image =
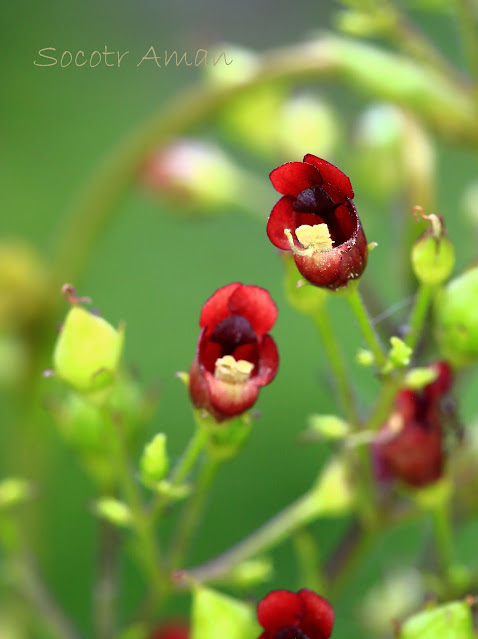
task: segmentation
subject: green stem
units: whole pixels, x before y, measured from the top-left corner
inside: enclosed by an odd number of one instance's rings
[[[327,587],[324,577],[320,553],[315,537],[308,529],[302,528],[293,535],[292,539],[297,559],[299,576],[298,585],[301,588],[308,588],[316,592],[326,593]]]
[[[194,494],[185,505],[182,515],[170,554],[170,565],[174,570],[180,568],[195,532],[200,522],[201,517],[210,489],[219,469],[221,462],[217,457],[208,457],[205,461],[201,469]]]
[[[156,602],[160,602],[164,594],[165,586],[160,566],[160,556],[151,519],[146,510],[137,485],[134,480],[130,467],[130,463],[124,442],[120,424],[110,420],[115,433],[113,440],[113,451],[115,468],[117,472],[118,480],[123,492],[126,501],[133,515],[133,522],[139,542],[139,556],[143,565],[144,571],[148,578],[151,588],[152,599]]]
[[[367,430],[373,431],[379,429],[389,416],[392,409],[395,398],[398,392],[402,388],[404,381],[404,372],[395,372],[393,376],[388,377],[387,379],[383,384],[378,400],[364,428]]]
[[[16,584],[19,590],[32,607],[39,613],[41,620],[45,627],[51,632],[52,636],[61,639],[80,639],[80,634],[73,626],[70,621],[65,615],[34,569],[31,563],[24,559],[13,563],[13,572],[16,579]]]
[[[357,287],[353,286],[347,293],[346,297],[354,313],[363,336],[369,348],[373,354],[377,365],[381,370],[387,362],[387,357],[380,339],[372,323],[362,298]]]
[[[452,566],[454,553],[453,534],[450,515],[449,505],[448,501],[441,503],[435,507],[432,513],[434,531],[436,543],[437,553],[443,575],[446,579],[449,575],[451,566]]]
[[[478,27],[478,9],[474,0],[456,0],[455,3],[459,25],[461,29],[464,53],[470,74],[474,83],[473,91],[476,99],[478,99],[478,35],[477,31]],[[478,110],[478,101],[476,105]]]
[[[95,585],[93,593],[93,604],[95,631],[97,639],[109,639],[114,636],[116,628],[116,611],[118,564],[117,559],[117,553],[119,540],[117,531],[113,525],[107,521],[100,519],[98,534],[97,567]]]
[[[187,574],[193,581],[206,582],[224,575],[244,560],[263,552],[276,545],[299,529],[315,520],[321,512],[315,492],[310,491],[291,504],[239,543],[214,559],[200,566],[187,570]],[[185,584],[190,580],[185,580]]]
[[[414,350],[416,349],[418,342],[426,320],[435,289],[433,286],[425,284],[420,284],[416,296],[408,324],[409,331],[405,341],[408,346]]]
[[[204,449],[207,442],[208,436],[207,431],[203,428],[197,427],[195,432],[183,454],[173,470],[169,481],[173,488],[178,486],[185,482],[191,472]],[[153,518],[160,516],[170,501],[169,496],[165,495],[159,497],[152,506],[152,510]]]
[[[339,400],[351,425],[357,425],[359,419],[353,391],[341,349],[332,323],[327,309],[324,304],[321,309],[313,318],[316,327],[320,335],[322,342],[328,361],[333,373],[336,385],[336,389]]]

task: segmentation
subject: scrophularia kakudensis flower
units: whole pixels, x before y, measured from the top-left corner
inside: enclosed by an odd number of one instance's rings
[[[257,399],[260,388],[270,383],[276,375],[279,360],[278,353],[274,340],[268,333],[275,322],[277,315],[277,309],[268,292],[260,287],[233,283],[218,290],[207,300],[202,309],[200,319],[201,332],[199,336],[196,355],[190,370],[189,388],[191,399],[196,407],[205,409],[220,421],[236,416],[251,408]]]
[[[331,635],[334,621],[334,610],[328,601],[311,590],[303,589],[296,593],[286,590],[277,590],[269,592],[259,603],[257,609],[258,620],[264,631],[258,639],[326,639]]]
[[[346,285],[349,280],[358,278],[365,268],[368,254],[367,242],[353,200],[354,194],[349,178],[334,165],[308,153],[302,162],[289,162],[273,170],[270,175],[273,186],[283,196],[275,205],[270,215],[267,227],[268,237],[277,248],[292,251],[298,269],[305,279],[318,286],[333,289]]]
[[[375,465],[379,478],[385,480],[395,478],[411,486],[424,486],[437,480],[442,476],[445,459],[443,424],[446,416],[442,401],[452,386],[452,376],[450,367],[444,362],[437,362],[432,365],[437,372],[437,379],[419,391],[404,389],[397,394],[393,411],[377,435],[372,450]]]

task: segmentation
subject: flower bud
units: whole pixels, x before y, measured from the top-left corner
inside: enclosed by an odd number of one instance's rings
[[[169,461],[166,450],[166,436],[162,433],[157,433],[148,445],[145,446],[140,462],[141,479],[146,486],[154,486],[163,479],[167,475],[169,467]]]
[[[427,219],[431,224],[430,228],[422,235],[418,238],[413,246],[411,256],[413,270],[417,278],[421,283],[429,285],[436,285],[444,283],[448,278],[453,270],[455,259],[455,253],[453,245],[447,237],[442,218],[433,214],[426,216],[422,214],[423,219]]]
[[[435,307],[436,335],[444,357],[457,366],[463,366],[473,363],[478,357],[478,306],[475,302],[478,298],[478,267],[474,267],[449,282],[437,297]]]
[[[279,151],[283,157],[300,156],[305,148],[313,148],[318,155],[323,156],[331,155],[336,145],[338,136],[338,125],[332,109],[323,101],[313,95],[306,94],[289,97],[283,104],[279,112],[277,134],[276,138]]]
[[[123,527],[127,527],[131,525],[133,518],[131,511],[126,504],[114,498],[106,497],[97,499],[94,507],[96,514],[110,523],[116,526]]]
[[[61,329],[55,348],[53,358],[54,371],[61,380],[80,391],[87,392],[98,390],[110,384],[118,369],[124,341],[124,331],[122,326],[118,329],[113,328],[108,322],[78,305],[74,304],[69,312]]]
[[[143,179],[147,187],[154,193],[171,197],[190,207],[199,206],[209,214],[213,214],[215,208],[227,206],[234,202],[239,196],[240,173],[226,153],[214,144],[191,139],[179,140],[167,147],[161,149],[149,158],[143,171]]]

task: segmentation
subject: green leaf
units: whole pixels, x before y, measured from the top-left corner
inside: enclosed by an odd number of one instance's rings
[[[405,622],[402,627],[399,639],[476,639],[473,630],[471,609],[467,603],[463,602],[453,602],[439,606],[439,607],[416,614]]]
[[[252,607],[238,600],[209,589],[198,587],[193,592],[192,621],[192,639],[257,639],[261,630],[255,618],[255,612]]]

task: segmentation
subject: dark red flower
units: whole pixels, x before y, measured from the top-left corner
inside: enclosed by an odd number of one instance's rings
[[[331,634],[334,621],[334,610],[327,600],[308,589],[303,589],[295,593],[285,590],[275,590],[266,595],[259,603],[257,609],[258,620],[264,631],[258,639],[327,639]]]
[[[333,164],[308,153],[302,162],[288,162],[271,172],[270,178],[275,189],[284,195],[272,209],[267,226],[268,237],[277,248],[292,251],[298,269],[305,279],[318,286],[333,289],[346,285],[349,280],[359,278],[366,265],[368,254],[367,242],[355,207],[352,201],[354,194],[349,178]]]
[[[404,389],[397,394],[393,412],[380,430],[373,446],[373,455],[378,474],[380,479],[396,478],[409,485],[417,487],[426,485],[437,480],[442,476],[445,459],[442,424],[444,417],[442,406],[442,399],[450,390],[452,383],[451,369],[445,362],[438,362],[433,365],[438,373],[436,380],[419,391]]]
[[[160,625],[150,633],[148,639],[189,639],[190,633],[188,625],[181,621],[169,621]]]
[[[218,422],[243,413],[256,402],[260,387],[269,384],[275,376],[278,368],[278,353],[274,340],[268,333],[275,322],[277,315],[277,309],[268,292],[260,287],[232,283],[216,291],[203,306],[200,318],[201,333],[199,337],[196,356],[191,366],[189,387],[190,395],[195,406],[209,411]]]

